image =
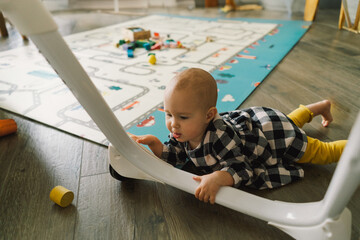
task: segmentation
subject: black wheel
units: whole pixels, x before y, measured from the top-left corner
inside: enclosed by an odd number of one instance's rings
[[[110,164],[109,165],[109,171],[112,177],[120,181],[127,181],[132,179],[133,178],[128,178],[123,176],[119,174],[114,170]]]

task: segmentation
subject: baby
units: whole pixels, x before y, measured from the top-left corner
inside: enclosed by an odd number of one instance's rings
[[[170,133],[168,142],[163,143],[153,135],[136,136],[131,134],[132,139],[139,143],[147,145],[156,156],[175,166],[183,166],[189,158],[201,174],[192,178],[200,183],[195,192],[195,197],[202,201],[214,204],[216,194],[221,186],[231,186],[235,187],[246,186],[258,189],[273,188],[279,187],[304,177],[304,172],[298,163],[328,164],[338,161],[347,141],[343,140],[327,143],[308,137],[301,128],[306,122],[310,122],[316,115],[321,115],[323,119],[322,125],[327,127],[332,120],[330,101],[326,100],[305,106],[302,105],[287,116],[276,109],[264,107],[255,107],[218,114],[216,106],[217,98],[217,87],[215,79],[207,72],[201,69],[193,68],[184,71],[173,78],[166,88],[164,98],[164,108],[166,116],[166,125]]]

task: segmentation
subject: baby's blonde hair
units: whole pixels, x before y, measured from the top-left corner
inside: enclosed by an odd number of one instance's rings
[[[170,85],[175,90],[181,90],[194,91],[198,100],[198,103],[207,110],[212,107],[216,107],[217,97],[217,85],[215,80],[210,73],[202,69],[198,68],[191,68],[185,70],[177,75],[171,80]]]

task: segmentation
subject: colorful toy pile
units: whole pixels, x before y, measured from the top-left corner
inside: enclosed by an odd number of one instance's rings
[[[123,49],[127,51],[128,58],[134,58],[134,50],[137,48],[144,48],[148,51],[155,50],[159,50],[163,48],[185,48],[180,41],[176,41],[171,39],[169,35],[165,39],[160,37],[160,33],[154,32],[154,37],[151,37],[151,32],[142,28],[138,27],[130,27],[132,28],[127,28],[122,31],[124,38],[120,40],[116,45],[118,49],[121,45]],[[155,54],[149,54],[149,62],[154,65],[156,62]]]

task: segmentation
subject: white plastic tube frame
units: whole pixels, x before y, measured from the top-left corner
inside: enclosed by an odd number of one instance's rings
[[[113,162],[119,161],[126,162],[133,172],[139,171],[146,178],[165,183],[194,195],[198,183],[192,179],[193,174],[177,169],[157,158],[131,140],[89,77],[57,30],[57,26],[48,11],[39,0],[0,0],[0,9],[6,17],[10,19],[21,33],[28,36],[38,48],[104,134],[116,150],[114,157]],[[354,126],[345,149],[323,200],[317,202],[301,203],[290,203],[265,199],[231,187],[222,187],[216,196],[216,203],[263,220],[287,233],[297,239],[351,239],[351,212],[345,207],[360,183],[360,114]],[[126,169],[119,169],[119,163],[114,165],[116,171],[126,171]]]

